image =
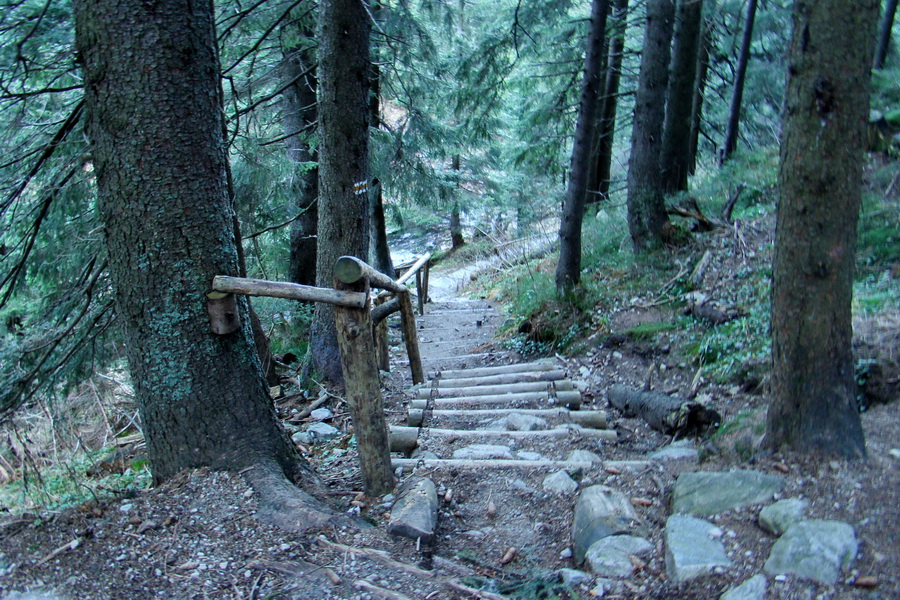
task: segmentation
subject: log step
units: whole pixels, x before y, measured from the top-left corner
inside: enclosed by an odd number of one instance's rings
[[[554,361],[540,361],[542,362],[521,363],[491,367],[486,367],[469,369],[449,370],[443,370],[438,372],[435,376],[443,379],[463,378],[472,377],[478,377],[511,373],[517,373],[535,371],[550,371],[558,369]]]
[[[440,469],[452,468],[463,469],[492,468],[502,469],[511,468],[548,469],[587,470],[599,464],[585,461],[496,459],[484,460],[456,459],[430,459],[396,458],[392,460],[392,469],[401,468],[405,471],[411,471],[418,467]]]
[[[475,430],[442,429],[428,428],[427,433],[429,438],[484,439],[504,438],[517,440],[536,439],[554,439],[578,436],[615,442],[618,434],[613,430],[583,428],[576,425],[571,425],[564,428],[530,431]],[[392,452],[411,453],[418,445],[419,427],[390,426],[390,447]]]
[[[488,405],[504,405],[518,407],[527,404],[551,404],[551,399],[554,404],[576,410],[581,406],[581,394],[577,391],[561,391],[552,396],[547,392],[533,392],[463,397],[437,398],[432,400],[422,399],[412,400],[410,404],[411,408],[426,409],[430,401],[433,409],[456,408],[481,404]]]
[[[531,392],[571,391],[575,388],[570,380],[561,380],[546,382],[541,381],[479,386],[443,388],[420,388],[417,392],[417,397],[421,399],[426,398],[449,398],[471,396],[481,396],[498,395]]]
[[[433,381],[433,384],[442,389],[476,386],[501,385],[534,382],[547,382],[565,380],[566,372],[562,370],[553,371],[545,371],[513,373],[472,377],[446,379],[442,377]]]
[[[571,411],[563,408],[547,409],[504,409],[440,409],[431,411],[432,422],[459,419],[479,419],[487,417],[502,417],[514,414],[527,415],[562,419],[586,427],[604,430],[608,426],[607,415],[604,411]],[[421,427],[424,420],[425,409],[410,409],[408,415],[408,426],[413,427]]]

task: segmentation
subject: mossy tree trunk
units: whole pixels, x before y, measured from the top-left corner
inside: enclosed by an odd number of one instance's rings
[[[290,21],[282,27],[281,36],[283,59],[281,77],[287,86],[281,96],[284,118],[285,146],[289,160],[297,165],[292,187],[294,205],[293,209],[299,216],[290,226],[290,251],[289,278],[293,282],[305,285],[314,285],[316,273],[316,251],[318,179],[317,155],[312,139],[317,118],[317,93],[316,64],[313,15],[306,15],[299,21]]]
[[[860,423],[852,353],[851,301],[869,97],[869,73],[879,2],[875,0],[821,2],[798,0],[794,7],[779,179],[781,194],[778,210],[773,278],[772,325],[773,390],[767,421],[767,440],[771,447],[855,457],[865,456],[864,438]]]
[[[702,130],[702,123],[703,107],[710,62],[710,53],[714,43],[712,18],[708,15],[704,20],[697,56],[695,82],[691,112],[691,122],[690,139],[688,152],[689,156],[689,173],[693,175],[696,169],[700,135]],[[712,15],[716,2],[709,2],[707,6],[707,14]]]
[[[570,176],[564,199],[559,232],[560,248],[559,260],[555,274],[556,291],[561,295],[568,293],[580,282],[582,242],[582,229],[591,159],[591,148],[601,87],[605,33],[609,4],[609,0],[593,0],[590,27],[586,51],[584,75],[581,90],[581,96],[570,165]]]
[[[629,230],[635,250],[639,252],[660,246],[667,217],[664,202],[663,181],[660,166],[660,153],[665,111],[665,102],[668,80],[668,69],[675,8],[674,0],[650,0],[647,6],[646,23],[638,86],[635,102],[630,159],[629,163],[627,204]]]
[[[77,49],[84,75],[85,98],[98,195],[98,208],[104,224],[117,307],[155,483],[166,479],[184,469],[204,466],[267,473],[266,482],[302,477],[313,480],[276,418],[254,347],[246,301],[237,302],[243,326],[229,335],[212,334],[205,295],[215,274],[239,274],[239,262],[226,174],[226,155],[213,8],[209,1],[190,4],[169,0],[152,3],[116,0],[78,0],[74,3]]]
[[[371,21],[365,0],[323,0],[319,3],[318,52],[319,105],[318,114],[319,152],[319,205],[317,263],[317,286],[331,288],[335,263],[341,255],[350,255],[368,261],[370,215],[368,193],[356,185],[369,182],[368,135],[370,107],[369,102],[370,61],[369,52]],[[310,345],[316,370],[332,382],[343,382],[333,309],[329,304],[317,303],[312,325]]]
[[[703,0],[678,0],[676,13],[666,106],[662,147],[660,160],[665,193],[687,190],[688,176],[690,169],[690,139],[692,107],[697,73],[697,56],[702,28]]]

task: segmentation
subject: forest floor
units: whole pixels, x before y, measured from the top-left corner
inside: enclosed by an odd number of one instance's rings
[[[541,483],[547,472],[513,472],[498,470],[445,470],[431,474],[440,490],[441,508],[436,541],[428,547],[386,533],[389,507],[384,500],[363,497],[345,403],[335,395],[327,405],[335,414],[331,422],[345,433],[326,445],[302,447],[329,489],[335,511],[361,517],[313,533],[286,533],[256,520],[257,497],[238,474],[203,471],[187,472],[159,487],[94,501],[61,511],[8,515],[0,520],[0,598],[127,599],[376,599],[534,598],[711,599],[760,571],[775,539],[757,526],[758,507],[728,511],[711,519],[721,530],[733,568],[680,585],[667,580],[662,530],[669,513],[670,492],[678,475],[687,470],[722,471],[737,467],[783,476],[782,497],[802,497],[809,502],[808,518],[841,520],[854,526],[860,547],[857,560],[836,586],[821,586],[789,577],[770,581],[767,597],[773,600],[890,599],[900,595],[900,402],[875,405],[862,415],[869,456],[867,461],[847,462],[788,453],[771,454],[759,449],[767,401],[760,381],[724,384],[705,380],[666,335],[643,338],[625,335],[641,324],[671,323],[681,311],[675,305],[636,298],[607,313],[603,335],[589,337],[583,355],[554,359],[583,385],[584,408],[607,410],[619,441],[566,440],[541,452],[565,454],[572,449],[590,449],[607,461],[638,460],[673,441],[637,419],[626,418],[606,405],[605,390],[615,382],[677,394],[696,392],[697,398],[720,412],[727,426],[710,438],[695,440],[703,461],[673,461],[633,470],[598,465],[580,474],[580,486],[603,483],[631,497],[655,552],[636,564],[634,576],[602,592],[590,574],[584,582],[566,588],[555,574],[562,568],[578,568],[567,555],[575,495],[561,496],[543,491]],[[770,257],[770,228],[758,227],[736,242],[727,230],[713,236],[709,246],[715,249],[709,288],[722,289],[746,267],[761,268]],[[400,357],[385,383],[386,410],[392,422],[401,423],[413,387]],[[870,331],[865,341],[889,356],[897,356],[898,320],[896,316],[858,325],[858,331]],[[473,349],[487,365],[514,359],[497,341],[479,342]],[[469,328],[474,314],[461,310],[443,313],[443,328]],[[286,417],[305,404],[279,406]],[[447,279],[433,288],[457,293]]]

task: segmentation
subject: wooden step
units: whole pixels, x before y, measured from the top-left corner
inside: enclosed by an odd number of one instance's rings
[[[425,399],[416,399],[411,401],[410,407],[416,409],[423,409],[428,408],[428,402],[432,403],[431,409],[443,409],[469,407],[480,404],[489,405],[504,405],[517,408],[526,408],[526,404],[536,405],[540,404],[552,406],[556,405],[563,406],[573,410],[580,408],[581,402],[581,394],[577,391],[561,391],[552,396],[547,392],[532,392],[505,394],[477,396]]]
[[[532,392],[571,391],[575,388],[570,380],[561,380],[549,382],[527,382],[497,385],[462,387],[445,388],[435,387],[430,388],[424,387],[417,391],[418,398],[449,398],[469,396],[486,396]]]
[[[600,464],[584,461],[495,459],[483,460],[455,459],[431,459],[395,458],[391,460],[393,469],[401,468],[405,471],[411,471],[417,468],[447,469],[445,468],[464,469],[493,468],[498,469],[518,468],[533,469],[546,469],[587,470]]]
[[[433,380],[433,385],[443,389],[458,387],[497,385],[516,383],[560,381],[566,378],[566,372],[562,370],[547,371],[530,372],[510,373],[477,377],[453,378],[450,379],[440,378]]]
[[[437,377],[444,379],[478,377],[511,373],[546,371],[551,371],[559,369],[555,361],[539,361],[541,362],[522,363],[469,369],[451,370],[443,370],[437,373]]]
[[[605,429],[608,425],[607,414],[603,411],[571,411],[564,408],[544,409],[504,409],[444,409],[431,411],[432,422],[457,419],[479,419],[489,417],[502,417],[515,414],[554,418],[596,429]],[[423,424],[425,409],[410,409],[408,415],[408,425],[412,427],[419,427]]]
[[[431,438],[452,438],[466,440],[482,440],[502,438],[518,440],[541,439],[553,439],[573,437],[582,437],[615,442],[618,434],[613,430],[584,428],[576,425],[570,425],[563,428],[529,431],[479,430],[444,429],[431,428],[427,429],[427,436]],[[390,426],[390,448],[392,452],[411,453],[417,446],[420,429],[415,427]]]

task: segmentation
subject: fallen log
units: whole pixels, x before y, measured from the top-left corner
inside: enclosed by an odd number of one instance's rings
[[[717,411],[705,408],[702,404],[658,393],[641,391],[621,385],[612,385],[607,392],[607,398],[612,406],[619,409],[628,417],[640,417],[654,429],[666,434],[679,436],[698,435],[710,427],[717,427],[722,418]]]

